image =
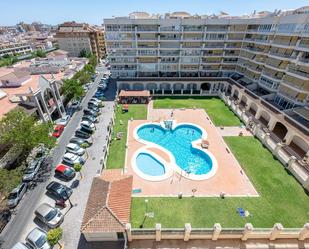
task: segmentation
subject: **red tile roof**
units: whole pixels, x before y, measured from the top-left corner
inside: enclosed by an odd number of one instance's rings
[[[133,177],[129,175],[124,175],[121,170],[105,170],[102,176],[94,178],[88,199],[81,228],[81,232],[85,233],[98,232],[123,232],[125,228],[125,224],[130,221],[131,196]]]
[[[150,97],[150,92],[148,90],[134,91],[129,91],[121,90],[119,96],[120,97]]]

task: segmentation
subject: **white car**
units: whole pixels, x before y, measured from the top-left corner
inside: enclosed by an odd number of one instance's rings
[[[66,115],[64,116],[59,120],[57,121],[57,125],[62,125],[66,126],[68,123],[70,119],[70,115]]]
[[[66,147],[67,152],[68,152],[81,156],[85,153],[85,149],[82,148],[78,145],[74,143],[69,143]]]
[[[70,166],[73,166],[78,163],[83,164],[85,163],[85,159],[82,157],[72,153],[67,152],[69,153],[65,153],[65,155],[63,157],[63,163]]]
[[[88,121],[85,121],[85,120],[81,122],[81,128],[85,129],[86,130],[93,131],[95,129],[95,125],[92,123]]]
[[[26,242],[31,248],[38,249],[50,249],[51,247],[48,242],[47,239],[47,233],[41,229],[37,227],[38,228],[35,228],[30,232],[26,238]]]

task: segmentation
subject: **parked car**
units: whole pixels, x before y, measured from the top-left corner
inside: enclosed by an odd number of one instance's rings
[[[74,143],[69,143],[66,147],[66,151],[77,155],[81,156],[85,153],[85,149],[82,148],[78,145]]]
[[[60,210],[56,208],[55,208],[50,205],[46,203],[43,203],[36,209],[35,214],[38,219],[50,228],[55,228],[59,226],[63,221],[64,217]]]
[[[95,94],[94,93],[93,98],[95,98],[102,101],[106,99],[104,95],[101,95]]]
[[[21,242],[19,242],[15,244],[11,249],[33,249],[30,247],[28,247],[30,246]]]
[[[71,138],[69,142],[72,143],[78,144],[79,146],[83,144],[87,144],[89,146],[93,144],[89,141],[85,139],[74,137],[72,138]]]
[[[65,153],[63,157],[63,163],[68,165],[70,166],[74,166],[74,164],[78,163],[82,164],[86,163],[85,162],[84,158],[75,154],[71,153]]]
[[[88,107],[91,105],[98,107],[99,107],[100,103],[96,102],[98,101],[90,100],[87,105],[88,105]]]
[[[57,124],[60,125],[66,126],[68,123],[70,119],[70,115],[66,115],[64,116],[57,121]]]
[[[97,106],[90,104],[89,106],[88,104],[88,109],[94,111],[98,113],[100,112],[100,110]]]
[[[70,180],[74,178],[76,174],[75,170],[71,167],[61,164],[57,166],[55,170],[55,176],[57,176],[59,178],[67,180]]]
[[[6,209],[1,209],[0,212],[0,234],[1,232],[10,220],[11,218],[11,212],[10,210],[5,208]]]
[[[78,100],[76,100],[71,103],[71,108],[74,109],[78,109],[80,106],[80,101]]]
[[[81,124],[80,123],[82,129],[87,130],[85,131],[93,132],[95,128],[95,125],[92,123],[88,121],[82,121]]]
[[[51,247],[48,242],[47,239],[47,233],[41,229],[37,227],[38,228],[35,228],[28,234],[26,238],[26,242],[31,248],[36,249],[50,249]]]
[[[70,197],[73,192],[74,191],[70,188],[58,182],[52,181],[52,182],[48,184],[46,188],[47,192],[54,196],[59,200],[63,200],[66,201]]]
[[[95,116],[89,115],[85,115],[82,117],[82,121],[88,121],[94,123],[98,122],[97,118]]]
[[[98,115],[98,113],[92,110],[86,109],[84,109],[84,114],[87,115],[91,115],[97,117]]]
[[[86,131],[81,128],[79,128],[79,129],[75,131],[75,136],[81,138],[87,139],[90,138],[91,135],[92,134]]]
[[[23,181],[32,181],[35,177],[39,170],[42,164],[43,160],[43,158],[39,158],[35,159],[30,163],[26,169],[23,177]]]
[[[93,101],[99,104],[100,104],[104,102],[98,99],[93,97],[93,98],[90,99],[90,101]]]
[[[64,128],[65,126],[61,124],[60,124],[56,125],[56,126],[52,135],[54,137],[58,138],[60,137],[64,130]]]
[[[8,196],[7,206],[10,208],[13,208],[17,206],[20,201],[23,197],[27,189],[28,184],[23,182],[24,183],[22,183],[12,190]]]

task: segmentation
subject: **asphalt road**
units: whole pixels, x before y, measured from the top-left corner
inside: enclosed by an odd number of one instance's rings
[[[0,238],[3,242],[1,248],[6,249],[10,249],[13,245],[19,241],[24,241],[24,237],[26,233],[31,231],[25,231],[28,226],[29,228],[29,222],[32,222],[33,213],[37,206],[39,201],[44,198],[45,190],[46,187],[52,178],[52,174],[50,174],[44,182],[40,182],[35,188],[28,191],[16,209],[16,211],[11,220],[2,232]],[[57,164],[61,162],[61,159],[65,151],[65,148],[72,136],[74,136],[75,131],[78,127],[80,122],[83,115],[83,111],[81,110],[76,112],[75,112],[60,138],[59,138],[57,146],[53,150],[51,154],[52,161],[53,161],[52,165],[53,169]],[[91,89],[88,91],[81,104],[83,107],[87,106],[87,103],[94,93],[101,78],[106,70],[105,68],[98,68],[99,74],[95,81],[92,85]],[[113,89],[109,91],[111,95],[107,97],[111,100],[115,95],[115,86]]]

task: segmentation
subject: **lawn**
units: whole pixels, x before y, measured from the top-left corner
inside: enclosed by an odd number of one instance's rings
[[[107,160],[107,169],[116,168],[123,168],[125,160],[125,147],[127,136],[127,128],[128,120],[132,118],[136,120],[147,119],[147,105],[129,105],[129,112],[125,113],[122,113],[122,105],[118,106],[116,112],[116,118],[114,127],[113,132],[113,138],[115,138],[118,132],[123,132],[123,136],[121,140],[116,140],[112,139],[110,146],[109,153]]]
[[[184,97],[175,97],[167,98],[164,97],[155,99],[154,104],[154,108],[168,108],[172,109],[183,108],[193,108],[193,107],[206,109],[205,110],[210,117],[213,122],[216,126],[237,126],[241,125],[241,122],[237,116],[231,111],[229,109],[220,98],[214,97],[196,97],[192,98]]]
[[[300,185],[283,167],[261,143],[256,139],[252,137],[226,137],[225,140],[259,193],[261,197],[233,198],[233,197],[224,199],[216,198],[185,198],[181,199],[168,197],[156,198],[148,198],[148,212],[154,212],[155,217],[146,219],[144,226],[154,228],[156,223],[161,223],[164,228],[183,227],[185,223],[190,222],[194,228],[207,227],[213,227],[213,224],[217,222],[221,223],[222,227],[243,227],[245,223],[250,222],[255,227],[265,228],[273,226],[275,222],[280,222],[286,227],[302,227],[309,219],[309,197]],[[141,223],[143,219],[145,210],[145,198],[133,198],[131,214],[131,222],[134,227],[138,227]],[[251,213],[253,217],[241,218],[236,212],[236,207],[242,207]]]

